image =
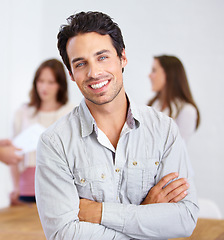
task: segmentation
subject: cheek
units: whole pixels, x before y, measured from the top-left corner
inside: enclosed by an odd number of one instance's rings
[[[166,83],[164,78],[159,78],[156,82],[155,84],[157,91],[161,91],[165,86]]]
[[[59,89],[60,88],[58,84],[55,88],[55,93],[57,94],[59,90]]]
[[[79,83],[81,82],[85,79],[87,78],[85,76],[87,75],[82,71],[73,71],[71,78],[72,81],[76,82],[77,85],[81,84]]]
[[[54,84],[54,85],[48,87],[51,89],[52,94],[56,95],[58,93],[59,89],[59,85],[58,84]]]
[[[122,78],[122,66],[120,62],[116,64],[108,64],[105,69],[106,72],[112,75],[117,78]]]
[[[75,72],[77,73],[73,73],[73,75],[71,79],[74,83],[75,82],[80,91],[83,93],[83,89],[87,88],[86,83],[86,79],[87,81],[88,77],[86,77],[86,75],[80,72]]]
[[[164,87],[166,83],[166,79],[164,75],[162,75],[161,78],[160,83],[161,87]]]
[[[37,82],[36,85],[37,92],[39,92],[41,88],[42,84]]]

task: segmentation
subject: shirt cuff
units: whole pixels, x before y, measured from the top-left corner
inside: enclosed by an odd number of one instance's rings
[[[115,203],[103,202],[102,205],[102,215],[101,224],[105,226],[113,229],[120,232],[123,232],[124,225],[125,221],[126,211],[126,205],[124,205],[119,203]]]

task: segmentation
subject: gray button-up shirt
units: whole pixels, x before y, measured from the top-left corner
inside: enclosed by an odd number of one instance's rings
[[[91,239],[98,240],[103,239],[107,240],[114,239],[163,239],[187,236],[191,234],[196,224],[198,211],[195,186],[193,180],[193,174],[185,147],[176,125],[170,118],[152,108],[145,106],[137,106],[131,101],[126,122],[124,126],[115,151],[108,143],[106,137],[97,126],[95,121],[83,100],[72,112],[55,123],[42,135],[38,144],[36,174],[36,195],[37,205],[42,225],[47,239],[63,239],[67,240],[74,239],[84,240]],[[140,205],[150,189],[158,183],[161,178],[171,172],[178,172],[180,177],[187,178],[190,185],[187,196],[181,201],[177,203],[167,203]],[[101,224],[94,224],[86,222],[80,222],[78,217],[80,197],[103,203],[102,218]]]

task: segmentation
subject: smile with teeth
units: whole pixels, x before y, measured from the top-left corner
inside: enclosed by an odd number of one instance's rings
[[[91,85],[90,84],[91,88],[96,89],[102,88],[104,86],[108,83],[108,80],[104,81],[103,82]]]

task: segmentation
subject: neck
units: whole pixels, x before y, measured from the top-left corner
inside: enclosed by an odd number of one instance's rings
[[[58,110],[61,106],[61,103],[58,102],[54,100],[50,101],[43,101],[42,100],[41,105],[39,110],[41,111],[45,111],[45,112]]]
[[[127,110],[128,102],[127,104],[127,99],[125,93],[125,92],[122,88],[122,90],[118,96],[111,102],[106,104],[100,105],[94,105],[94,106],[87,101],[86,102],[89,109],[96,122],[98,127],[106,134],[110,141],[113,145],[116,148],[120,135],[122,129],[126,120]]]
[[[165,91],[161,91],[159,95],[159,100],[161,107],[161,111],[162,111],[167,107],[166,96]]]

